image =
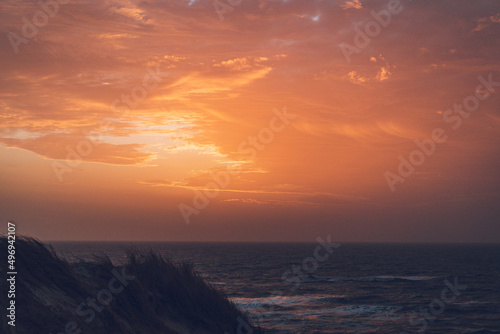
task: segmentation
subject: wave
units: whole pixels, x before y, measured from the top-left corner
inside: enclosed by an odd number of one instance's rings
[[[332,302],[339,301],[345,301],[346,295],[303,295],[301,296],[279,296],[255,298],[231,298],[231,301],[241,309],[248,312],[262,311],[269,312],[274,305],[278,309],[283,308],[290,309],[294,309],[302,315],[313,315],[330,314],[344,315],[377,314],[385,314],[392,313],[400,311],[403,308],[396,306],[372,305],[363,304],[359,305],[340,305],[332,308]]]
[[[230,300],[234,303],[240,308],[244,310],[258,309],[263,308],[271,305],[283,307],[294,307],[302,305],[310,305],[318,302],[322,299],[327,298],[323,295],[305,295],[301,296],[275,296],[271,297],[251,298],[231,298]],[[332,298],[332,296],[328,296],[328,298]]]
[[[262,334],[263,330],[250,325],[249,319],[222,293],[206,283],[190,264],[181,263],[177,264],[151,251],[130,250],[126,264],[116,267],[107,256],[95,257],[93,262],[83,261],[71,263],[57,256],[53,249],[32,238],[17,237],[16,242],[16,262],[20,272],[15,283],[16,291],[15,304],[19,306],[20,311],[15,324],[16,333],[39,333],[60,332],[65,329],[73,328],[72,332],[100,334],[161,333],[225,333],[238,334],[243,322],[247,330],[257,334]],[[0,235],[0,258],[7,258],[7,238]],[[1,334],[10,332],[5,321],[0,323]],[[3,278],[0,282],[0,291],[7,291],[7,281]],[[7,261],[1,261],[0,272],[7,272]]]
[[[358,277],[333,277],[327,276],[309,275],[305,278],[301,278],[300,281],[301,283],[324,282],[379,282],[405,281],[423,281],[436,279],[439,277],[431,276],[380,276]],[[285,280],[287,282],[294,283],[298,282],[296,278],[290,278]]]

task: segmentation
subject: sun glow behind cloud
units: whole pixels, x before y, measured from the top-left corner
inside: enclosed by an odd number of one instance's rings
[[[372,216],[381,215],[380,208],[389,208],[383,219],[394,222],[402,218],[401,209],[431,202],[462,201],[466,192],[471,203],[491,197],[499,180],[496,172],[499,132],[498,95],[492,95],[437,152],[404,184],[396,197],[390,193],[382,174],[398,168],[398,158],[415,150],[415,139],[427,138],[433,128],[449,126],[443,122],[443,112],[476,91],[478,75],[498,74],[498,36],[500,8],[480,2],[403,2],[404,9],[348,63],[338,46],[342,42],[353,44],[357,28],[373,19],[371,11],[378,11],[388,4],[383,1],[261,1],[241,3],[221,21],[208,1],[107,1],[92,3],[77,0],[61,6],[57,14],[15,53],[7,37],[1,40],[0,151],[6,163],[1,169],[5,193],[15,194],[13,207],[29,196],[29,184],[48,193],[49,209],[70,197],[75,212],[100,198],[108,198],[112,208],[99,212],[112,221],[141,217],[148,212],[157,212],[152,225],[163,231],[172,229],[172,239],[191,239],[176,227],[183,223],[176,206],[193,198],[193,191],[203,189],[212,174],[237,165],[242,170],[210,205],[209,213],[199,219],[208,226],[194,238],[202,239],[210,226],[228,226],[237,213],[243,227],[220,237],[245,239],[253,221],[278,215],[281,228],[286,220],[300,228],[300,221],[317,221],[317,228],[328,226],[334,217],[340,217],[336,226],[349,239],[356,234],[340,223],[351,212],[359,214],[355,227],[370,236]],[[296,117],[256,154],[243,154],[238,148],[268,127],[276,109],[285,108]],[[22,16],[31,17],[39,8],[30,1],[3,1],[0,27],[5,36],[10,30],[20,34]],[[54,161],[64,163],[79,148],[84,152],[60,184],[51,166]],[[405,233],[401,227],[393,236],[388,222],[384,230],[394,240]],[[80,214],[74,221],[89,224],[86,214]],[[415,221],[413,227],[423,239],[429,229],[419,230]],[[463,189],[457,190],[456,179],[466,179]],[[287,239],[302,239],[299,232],[282,237]],[[118,206],[131,215],[115,216]],[[123,230],[122,239],[133,234],[133,228]],[[61,228],[70,215],[56,220]],[[452,7],[461,8],[454,14],[447,10]],[[463,220],[463,230],[468,232],[469,224]],[[167,211],[170,221],[163,227]],[[92,191],[93,187],[100,189],[99,196]],[[29,163],[32,169],[19,167]]]

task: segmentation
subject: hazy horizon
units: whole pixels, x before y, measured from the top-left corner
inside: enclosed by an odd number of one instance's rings
[[[414,0],[290,0],[222,1],[204,0],[75,0],[9,1],[0,2],[0,160],[0,220],[17,222],[17,232],[44,240],[239,241],[289,241],[312,242],[329,234],[337,242],[499,243],[500,237],[500,2],[491,0]]]
[[[260,243],[271,244],[284,244],[288,243],[293,244],[317,244],[313,241],[200,241],[194,240],[184,241],[174,240],[176,241],[144,240],[40,240],[45,243],[59,243],[57,242],[66,243],[207,243],[207,244],[211,243],[252,244]],[[401,242],[381,241],[377,242],[369,241],[365,242],[347,241],[336,241],[334,242],[345,244],[409,244],[422,245],[426,244],[431,245],[499,245],[500,242],[420,242],[416,241],[408,242]]]

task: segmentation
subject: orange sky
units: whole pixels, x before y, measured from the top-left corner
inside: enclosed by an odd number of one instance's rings
[[[107,0],[101,1],[45,0],[45,9],[36,1],[1,1],[0,6],[0,185],[0,221],[17,221],[18,232],[49,240],[262,241],[313,241],[318,236],[330,234],[337,241],[446,242],[491,242],[500,240],[500,59],[500,3],[496,1],[436,0],[404,1],[267,0],[220,2],[200,0]],[[401,176],[400,158],[415,162],[414,172]],[[428,154],[417,152],[415,140],[427,142]],[[447,140],[429,144],[435,129]],[[213,175],[219,175],[219,186],[214,183]]]

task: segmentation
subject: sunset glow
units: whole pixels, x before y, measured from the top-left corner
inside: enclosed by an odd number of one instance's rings
[[[0,87],[0,218],[17,222],[19,232],[50,240],[281,241],[314,241],[315,236],[330,234],[338,241],[360,241],[491,242],[500,240],[500,102],[500,4],[496,1],[363,1],[289,1],[267,0],[243,1],[221,11],[212,0],[167,0],[45,1],[46,9],[36,1],[1,1]]]

